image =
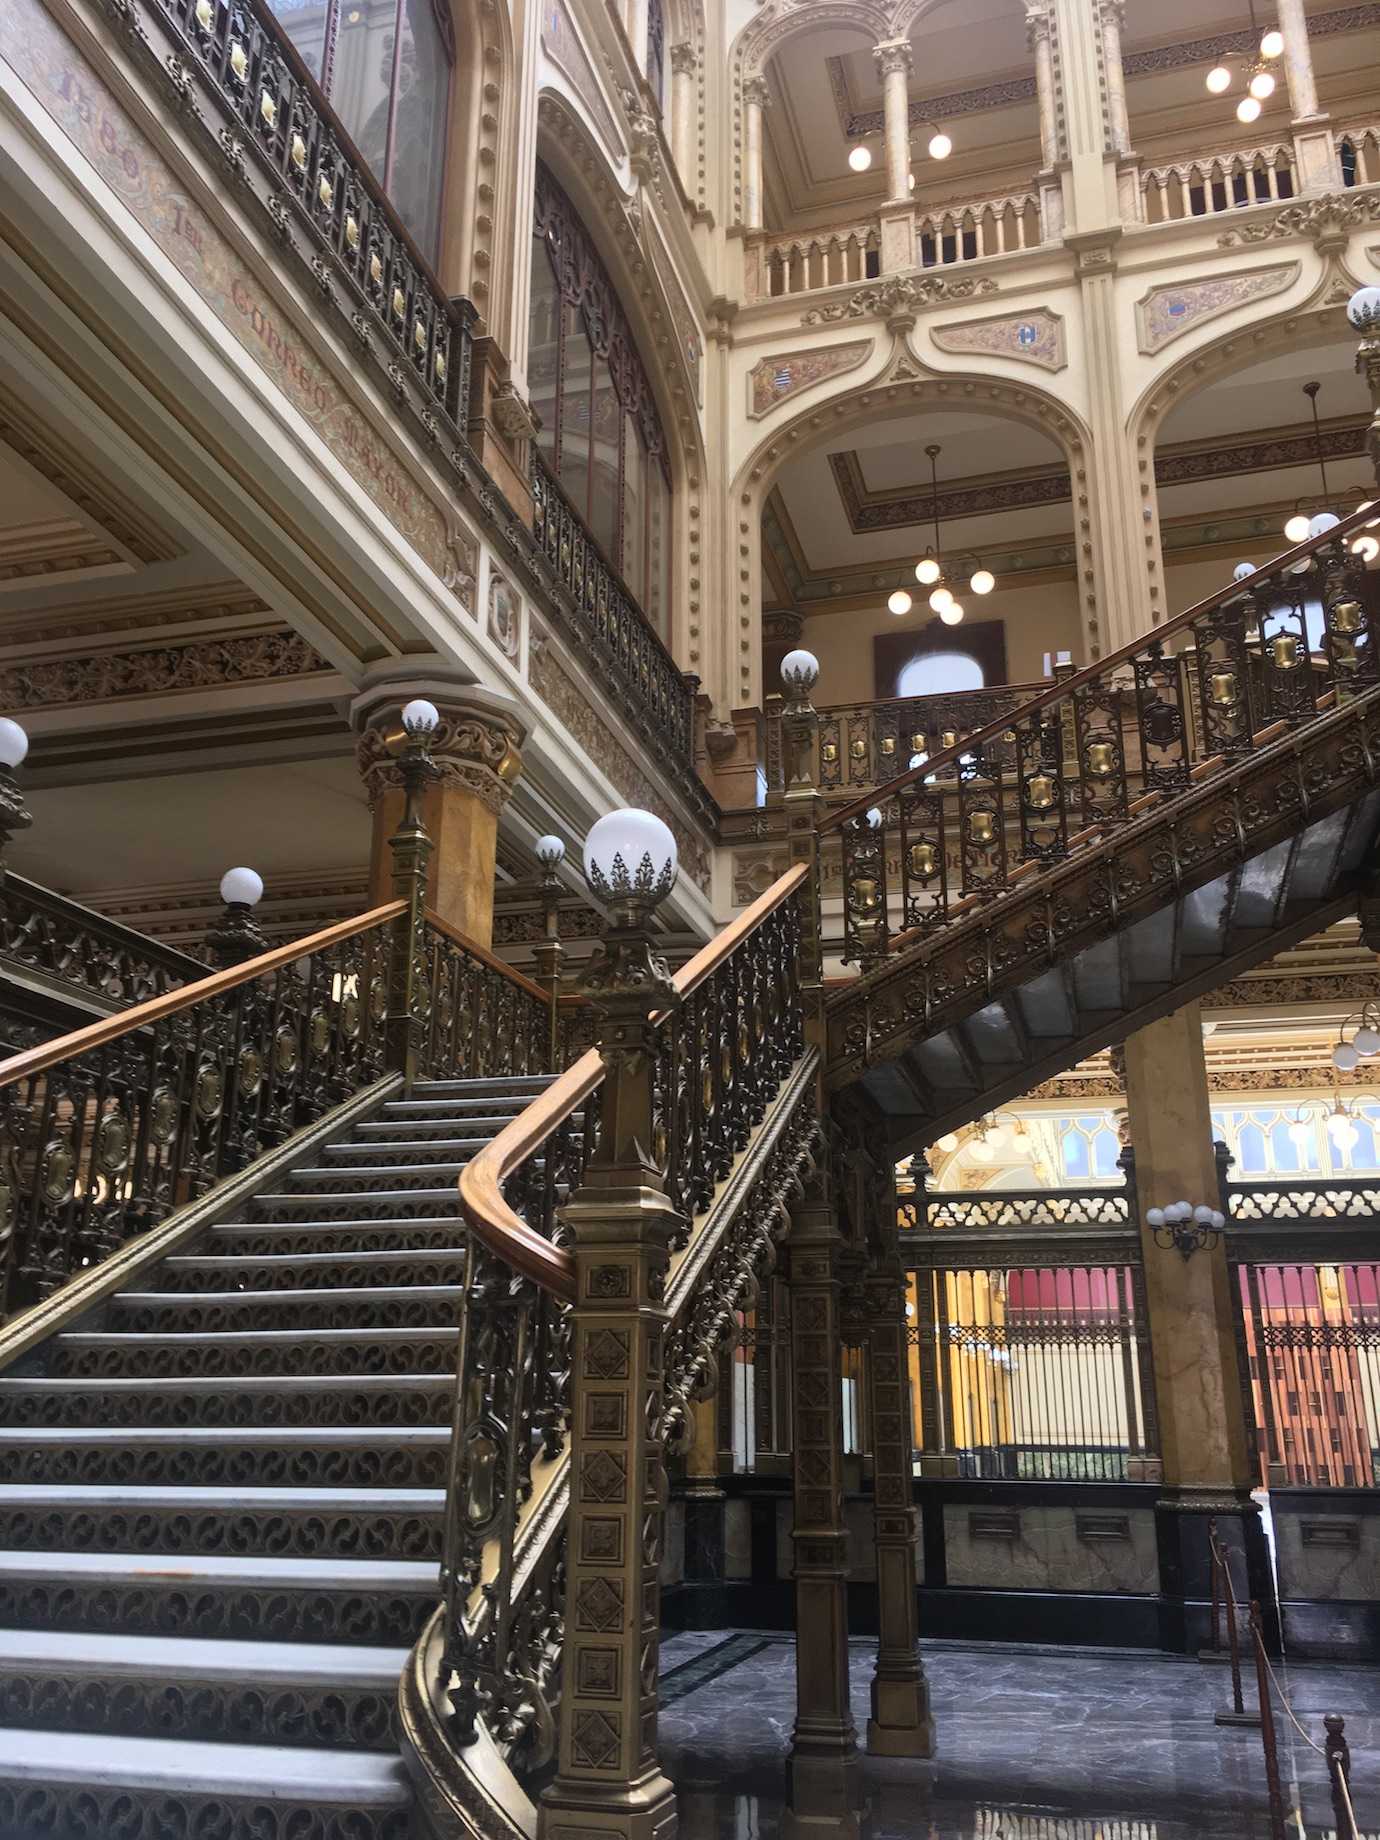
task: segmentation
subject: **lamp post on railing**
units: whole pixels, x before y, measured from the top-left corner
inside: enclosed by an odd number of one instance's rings
[[[27,733],[19,724],[8,718],[0,718],[0,890],[3,890],[4,858],[12,834],[17,830],[29,828],[33,820],[15,776],[15,770],[26,758],[29,745]]]
[[[810,695],[820,676],[818,659],[809,651],[799,647],[789,652],[781,662],[781,679],[787,695],[781,711],[785,790],[783,802],[787,818],[787,841],[790,863],[808,863],[812,884],[805,893],[802,911],[801,974],[803,986],[817,984],[822,975],[820,887],[818,833],[822,804],[818,788],[818,745],[819,719]]]
[[[219,968],[228,969],[246,962],[267,950],[267,940],[253,913],[264,892],[263,880],[253,868],[235,867],[226,871],[219,884],[219,893],[224,905],[223,911],[207,934],[207,942]]]
[[[421,817],[421,797],[436,771],[430,755],[431,739],[441,719],[434,703],[420,698],[411,700],[401,711],[401,732],[388,742],[399,762],[405,801],[398,829],[389,839],[394,897],[407,903],[407,909],[393,921],[389,952],[386,1021],[386,1062],[390,1070],[402,1072],[409,1085],[415,1078],[420,1056],[427,1003],[425,941],[426,893],[432,842]]]
[[[610,925],[583,985],[599,1016],[598,1046],[605,1065],[598,1141],[565,1216],[574,1240],[576,1299],[573,1311],[571,1477],[567,1590],[557,1776],[541,1800],[540,1840],[596,1826],[602,1836],[649,1840],[674,1824],[674,1790],[660,1769],[655,1750],[660,1554],[664,1513],[662,1401],[667,1315],[664,1301],[671,1242],[682,1222],[666,1194],[661,1155],[655,1019],[680,1001],[650,932],[652,913],[671,890],[677,871],[676,843],[666,824],[650,813],[624,809],[597,821],[585,841],[584,869],[591,892],[610,914]]]
[[[556,1071],[559,1040],[559,1002],[564,951],[559,938],[559,901],[561,885],[557,872],[565,857],[566,848],[562,839],[554,835],[545,835],[537,841],[535,852],[543,871],[541,889],[543,936],[534,949],[537,981],[548,991],[550,1014],[548,1049],[550,1070]]]
[[[1357,290],[1349,300],[1347,312],[1351,327],[1362,335],[1355,361],[1356,371],[1365,378],[1370,393],[1373,415],[1367,438],[1367,450],[1375,471],[1377,486],[1380,487],[1380,286],[1366,286]]]

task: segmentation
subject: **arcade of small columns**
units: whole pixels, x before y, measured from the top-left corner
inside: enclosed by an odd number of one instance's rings
[[[1056,241],[1065,227],[1065,207],[1061,174],[1060,102],[1052,37],[1056,14],[1080,17],[1082,37],[1065,34],[1065,43],[1089,48],[1093,31],[1101,31],[1109,148],[1119,163],[1134,160],[1122,51],[1126,0],[1026,0],[1027,41],[1034,59],[1042,164],[1037,177],[1044,241]],[[912,42],[904,36],[880,42],[872,48],[883,90],[886,196],[879,206],[881,272],[900,272],[915,266],[914,209],[910,194],[910,152],[909,79],[914,63]],[[1328,118],[1321,114],[1303,0],[1278,0],[1278,25],[1284,39],[1283,59],[1301,191],[1314,191],[1340,181]],[[745,72],[742,84],[744,169],[742,220],[746,232],[763,231],[763,116],[771,100],[769,84],[761,71]],[[1096,59],[1065,59],[1063,83],[1078,83],[1081,74],[1096,83]],[[678,150],[691,97],[673,93],[673,144]],[[1122,186],[1122,216],[1135,217],[1138,188]]]

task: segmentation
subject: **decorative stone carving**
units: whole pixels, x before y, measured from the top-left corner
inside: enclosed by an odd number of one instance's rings
[[[562,0],[550,0],[542,9],[542,49],[565,74],[588,109],[592,121],[616,156],[622,152],[618,130],[588,55]]]
[[[867,359],[875,343],[869,339],[786,353],[760,360],[748,374],[748,412],[751,419],[759,419],[804,390],[831,377],[855,369]]]
[[[1352,231],[1370,223],[1380,222],[1380,196],[1370,190],[1344,194],[1327,194],[1288,205],[1264,221],[1243,224],[1220,235],[1217,242],[1223,247],[1301,236],[1317,244],[1323,252],[1344,247]]]
[[[936,347],[946,352],[997,356],[1034,364],[1051,371],[1060,371],[1068,365],[1063,317],[1041,307],[1027,313],[956,324],[934,329],[931,336]]]
[[[490,710],[458,704],[441,707],[440,721],[432,739],[431,756],[439,783],[462,786],[474,793],[487,809],[498,815],[506,803],[521,767],[517,730]],[[389,725],[374,724],[365,729],[357,741],[356,758],[372,809],[385,790],[402,787],[403,779],[398,759],[389,745]]]
[[[1238,308],[1285,292],[1299,279],[1301,264],[1294,262],[1242,272],[1213,276],[1180,284],[1154,285],[1136,304],[1139,350],[1148,356],[1156,353],[1198,325]]]
[[[988,278],[955,278],[926,274],[912,274],[889,277],[857,291],[847,300],[807,311],[802,317],[802,324],[809,326],[875,316],[883,318],[892,330],[905,330],[913,326],[923,308],[945,301],[966,299],[997,292],[999,284]]]
[[[517,658],[520,644],[522,602],[517,592],[503,575],[494,570],[490,575],[488,605],[488,634],[509,659]]]
[[[7,709],[53,707],[281,679],[327,672],[332,668],[301,636],[291,631],[196,640],[131,652],[70,656],[0,669],[0,699]]]

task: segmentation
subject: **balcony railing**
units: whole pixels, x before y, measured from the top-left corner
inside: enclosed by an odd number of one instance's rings
[[[1040,246],[1043,234],[1039,196],[1034,191],[982,199],[918,214],[916,222],[916,262],[920,268],[947,267]]]
[[[596,668],[608,669],[615,686],[624,692],[617,707],[658,753],[683,772],[692,757],[694,734],[694,690],[613,569],[539,457],[532,454],[532,480],[535,537],[570,596],[581,635],[590,643]]]
[[[157,941],[11,871],[0,885],[0,969],[34,975],[34,982],[60,996],[95,999],[89,1007],[110,1010],[144,1001],[207,975],[207,966],[197,958]]]
[[[880,232],[875,219],[850,225],[831,227],[824,230],[776,239],[764,247],[761,260],[761,278],[764,295],[771,297],[787,296],[830,286],[873,278],[878,272]]]
[[[1189,158],[1141,170],[1140,182],[1145,222],[1156,223],[1229,212],[1251,205],[1289,200],[1295,196],[1297,187],[1294,150],[1289,142],[1267,147]]]

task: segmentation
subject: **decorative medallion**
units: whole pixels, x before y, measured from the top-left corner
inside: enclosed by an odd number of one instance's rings
[[[275,99],[266,88],[261,92],[260,101],[260,114],[263,121],[270,129],[276,125],[277,104]]]
[[[748,374],[749,417],[759,419],[804,390],[826,379],[857,368],[872,353],[874,341],[867,339],[782,354],[760,360]]]
[[[176,1133],[178,1114],[178,1101],[172,1089],[165,1085],[155,1089],[149,1104],[149,1135],[157,1146],[164,1147],[172,1141]]]
[[[195,18],[200,29],[204,32],[210,32],[214,16],[210,0],[197,0],[195,8]]]
[[[194,1091],[194,1103],[197,1115],[204,1120],[215,1118],[221,1111],[224,1094],[224,1079],[218,1067],[205,1062],[198,1073]]]
[[[391,303],[394,316],[401,322],[405,317],[406,303],[404,292],[400,286],[395,285],[392,295]]]
[[[131,1144],[131,1129],[123,1112],[110,1112],[103,1117],[97,1130],[95,1144],[95,1156],[97,1164],[102,1170],[111,1173],[121,1170],[127,1162]]]
[[[1068,365],[1063,317],[1043,308],[1037,308],[1028,312],[945,326],[932,331],[935,347],[946,352],[1001,357],[1034,364],[1051,371],[1060,371]]]
[[[323,211],[331,208],[333,196],[331,184],[328,175],[322,172],[318,180],[318,197]],[[358,242],[358,231],[353,218],[348,218],[346,228],[346,236],[352,247]],[[354,234],[351,238],[351,227],[354,226]]]
[[[309,1030],[309,1039],[311,1050],[314,1056],[318,1057],[324,1054],[330,1042],[330,1020],[326,1011],[319,1007],[312,1012]]]
[[[252,1046],[246,1046],[241,1051],[238,1059],[236,1079],[239,1092],[245,1097],[251,1097],[258,1091],[262,1081],[263,1065],[262,1057],[258,1049]]]
[[[519,655],[521,600],[507,579],[496,571],[490,574],[489,592],[488,633],[506,657],[513,659]]]
[[[70,1143],[64,1139],[55,1139],[50,1142],[45,1151],[42,1163],[41,1183],[44,1199],[52,1205],[62,1201],[70,1194],[75,1164],[75,1159]]]
[[[276,1032],[274,1044],[274,1065],[279,1074],[291,1074],[298,1066],[299,1054],[296,1030],[290,1025],[284,1024]]]
[[[353,995],[348,995],[341,1004],[341,1030],[345,1037],[352,1040],[358,1035],[360,1024],[360,1006],[358,998]]]
[[[369,263],[369,278],[375,288],[381,288],[383,279],[383,269],[380,257],[376,249],[370,252]]]
[[[1143,354],[1153,355],[1195,327],[1234,309],[1283,293],[1299,279],[1301,264],[1292,262],[1206,278],[1201,280],[1152,287],[1136,305],[1139,348]]]
[[[299,172],[305,170],[307,159],[307,151],[305,142],[299,132],[294,132],[291,139],[290,148],[290,158],[293,165]]]
[[[243,83],[246,77],[248,69],[248,59],[242,42],[235,40],[231,46],[229,58],[229,67],[237,82]]]
[[[358,249],[360,238],[359,223],[353,214],[346,214],[344,233],[347,246],[353,251]],[[330,189],[323,174],[321,184],[324,195],[323,204],[330,205]]]

